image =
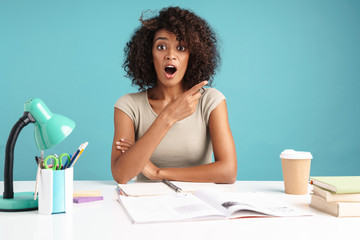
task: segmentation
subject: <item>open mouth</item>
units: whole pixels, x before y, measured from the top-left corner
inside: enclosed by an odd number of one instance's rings
[[[169,78],[173,77],[177,70],[175,66],[171,65],[167,65],[164,70],[167,77]]]

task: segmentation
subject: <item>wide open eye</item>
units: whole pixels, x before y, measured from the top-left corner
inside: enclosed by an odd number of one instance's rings
[[[161,44],[157,46],[157,49],[160,50],[165,50],[166,48],[166,46],[162,44]]]
[[[177,48],[178,51],[185,51],[186,50],[185,46],[179,45]]]

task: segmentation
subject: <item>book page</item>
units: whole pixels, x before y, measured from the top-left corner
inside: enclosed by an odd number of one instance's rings
[[[226,218],[222,214],[212,207],[202,201],[191,194],[173,194],[167,195],[154,196],[136,197],[129,197],[119,196],[119,199],[124,208],[134,223],[164,222],[175,221],[193,220]]]
[[[311,214],[287,205],[287,204],[280,202],[274,200],[266,194],[253,192],[247,193],[235,193],[219,191],[204,189],[205,190],[200,190],[195,193],[196,196],[211,205],[226,216],[230,218],[267,215],[272,216],[298,216],[311,215]]]
[[[218,184],[212,183],[191,182],[172,181],[171,181],[173,184],[182,189],[182,192],[187,193],[194,193],[198,190],[201,189],[205,189],[222,190],[226,190],[225,188]]]
[[[165,184],[162,182],[135,182],[137,183],[119,184],[118,185],[127,196],[148,196],[161,195],[172,194],[175,192]]]
[[[128,196],[149,196],[162,195],[173,194],[174,190],[162,182],[146,181],[148,182],[136,182],[124,184],[118,184],[122,191]],[[205,183],[189,182],[171,181],[174,185],[182,189],[182,193],[193,193],[200,189],[208,188],[218,190],[224,190],[226,189],[214,183]]]

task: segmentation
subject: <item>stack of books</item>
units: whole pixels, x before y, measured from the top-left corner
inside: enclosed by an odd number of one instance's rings
[[[311,177],[310,182],[313,186],[313,191],[311,194],[311,201],[310,206],[316,209],[335,216],[338,217],[360,217],[360,176],[345,176],[343,177]]]

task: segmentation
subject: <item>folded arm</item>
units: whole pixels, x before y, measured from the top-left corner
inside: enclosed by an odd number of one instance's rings
[[[150,179],[157,180],[165,179],[179,181],[204,182],[227,183],[232,183],[236,181],[237,169],[237,164],[236,151],[234,142],[228,121],[226,102],[223,100],[212,112],[210,115],[209,124],[209,128],[212,141],[215,161],[211,163],[194,167],[178,168],[158,168],[149,161],[145,166],[142,173]]]
[[[236,180],[237,168],[237,163],[235,146],[228,120],[226,103],[224,99],[211,113],[209,121],[209,128],[212,141],[215,160],[216,161],[212,163],[194,167],[180,168],[158,168],[148,160],[141,171],[147,178],[154,180],[159,180],[164,179],[180,181],[204,182],[227,183],[232,183]],[[124,140],[116,145],[121,148],[117,151],[125,152],[132,147],[133,142]]]
[[[181,120],[194,113],[199,99],[201,96],[199,89],[206,85],[207,81],[205,81],[198,84],[167,105],[155,120],[143,136],[135,142],[134,126],[132,120],[122,111],[116,108],[114,112],[114,127],[115,127],[111,158],[111,169],[114,180],[120,183],[125,183],[140,173],[148,163],[154,151],[168,131],[174,123]],[[130,142],[134,143],[130,148],[118,150],[116,144],[121,139],[126,139]]]

